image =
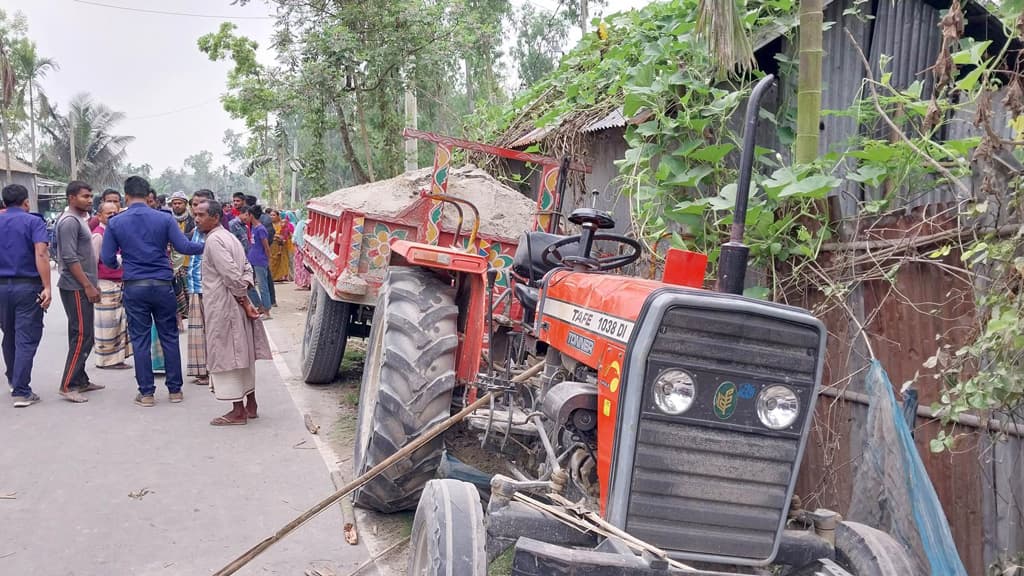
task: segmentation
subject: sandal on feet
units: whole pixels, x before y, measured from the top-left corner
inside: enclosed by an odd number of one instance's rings
[[[209,386],[209,379],[207,378],[196,378],[192,380],[194,384],[202,386]]]
[[[94,383],[89,383],[86,387],[78,389],[79,392],[88,392],[100,390],[105,389],[105,385]]]
[[[238,420],[228,418],[224,416],[219,416],[210,422],[210,425],[215,426],[224,426],[245,425],[247,421],[245,418]]]
[[[122,362],[117,364],[106,366],[97,366],[101,369],[112,370],[126,370],[133,369],[133,365]]]
[[[76,391],[61,392],[60,394],[62,397],[70,402],[75,403],[83,403],[88,402],[88,398],[87,398]]]

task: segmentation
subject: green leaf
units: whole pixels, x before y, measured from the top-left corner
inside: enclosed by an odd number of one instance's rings
[[[675,215],[702,215],[710,202],[710,198],[703,198],[695,200],[689,200],[678,203],[669,214],[673,214],[673,220]]]
[[[672,153],[674,156],[689,157],[692,152],[704,144],[704,141],[699,139],[691,139],[680,142],[678,146]]]
[[[628,118],[633,116],[646,104],[646,100],[638,94],[631,93],[625,95],[623,106],[623,115]]]
[[[673,177],[665,181],[664,184],[670,186],[694,187],[698,186],[705,177],[714,172],[712,167],[705,165],[700,165],[691,168],[681,173],[674,174]],[[663,158],[663,162],[669,158]]]
[[[935,259],[939,259],[949,255],[952,249],[952,244],[946,244],[928,254],[928,258]]]
[[[965,76],[956,83],[957,88],[964,91],[971,91],[977,84],[985,70],[984,67],[979,66]]]
[[[692,159],[712,164],[720,162],[725,156],[735,148],[735,145],[728,143],[706,146],[690,154]]]
[[[636,129],[636,133],[642,136],[653,136],[659,133],[659,122],[656,120],[650,120],[639,125]]]
[[[847,175],[848,179],[875,187],[880,186],[888,174],[888,170],[885,167],[877,165],[863,165],[855,172]]]
[[[827,196],[828,192],[842,184],[840,180],[834,177],[826,175],[816,175],[789,185],[782,189],[779,193],[779,197],[782,198],[793,196],[800,196],[808,198],[823,198]]]
[[[974,43],[964,49],[952,54],[953,62],[958,65],[980,65],[985,52],[992,42],[991,40],[987,40],[980,42]],[[969,39],[965,39],[961,42],[969,43]]]

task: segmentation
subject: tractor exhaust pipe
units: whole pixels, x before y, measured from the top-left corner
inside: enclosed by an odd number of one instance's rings
[[[745,223],[752,176],[757,127],[759,119],[760,102],[767,89],[774,83],[775,77],[771,73],[760,80],[752,91],[748,101],[746,112],[739,174],[730,240],[721,246],[718,269],[718,292],[742,295],[744,288],[745,277],[749,252],[749,247],[744,244]]]

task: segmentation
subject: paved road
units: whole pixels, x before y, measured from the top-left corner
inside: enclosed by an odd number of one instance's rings
[[[27,409],[13,409],[8,402],[0,404],[0,496],[16,492],[14,499],[0,499],[0,574],[52,576],[183,575],[210,574],[333,490],[328,471],[273,363],[259,362],[257,387],[261,418],[244,427],[214,428],[206,423],[227,408],[204,388],[186,383],[184,404],[168,404],[165,389],[158,389],[156,407],[147,409],[134,406],[135,383],[130,371],[89,370],[93,380],[107,384],[107,390],[90,393],[91,402],[77,406],[59,399],[56,392],[67,344],[65,317],[57,299],[46,317],[46,329],[34,372],[33,385],[44,401]],[[364,547],[344,544],[341,512],[335,506],[265,553],[238,574],[302,574],[307,567],[328,568],[339,576],[349,574],[368,557]]]

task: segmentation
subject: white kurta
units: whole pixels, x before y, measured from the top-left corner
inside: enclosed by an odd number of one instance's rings
[[[272,358],[262,321],[249,319],[235,298],[246,296],[254,281],[252,267],[248,262],[241,245],[231,233],[221,227],[217,227],[207,235],[202,264],[203,310],[206,338],[207,364],[216,398],[227,401],[239,401],[255,389],[255,360]]]

